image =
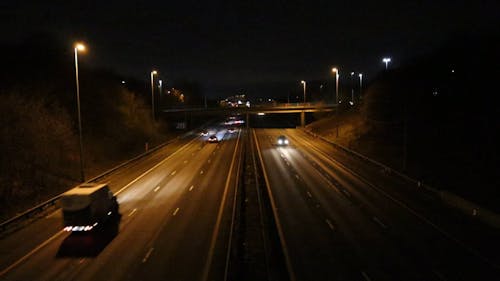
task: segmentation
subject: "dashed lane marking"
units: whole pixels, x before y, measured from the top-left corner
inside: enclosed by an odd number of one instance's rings
[[[128,215],[129,217],[133,215],[137,210],[135,207]]]
[[[146,254],[142,261],[144,263],[147,261],[151,254],[154,249],[155,248],[150,248]]]
[[[325,221],[328,225],[331,230],[335,230],[335,227],[334,226],[329,219],[326,219]]]
[[[371,279],[367,274],[367,272],[366,274],[363,270],[361,273],[363,277],[366,281],[371,281]]]

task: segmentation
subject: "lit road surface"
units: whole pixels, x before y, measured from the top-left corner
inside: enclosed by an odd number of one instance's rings
[[[453,227],[459,232],[463,222],[463,229],[472,226],[446,210],[435,206],[428,200],[411,197],[411,190],[405,190],[406,198],[391,188],[392,183],[370,178],[366,175],[362,177],[334,160],[337,152],[329,145],[298,130],[292,129],[258,129],[253,132],[264,169],[265,175],[275,208],[284,254],[292,280],[488,280],[500,278],[497,263],[493,257],[486,257],[487,253],[477,252],[475,247],[456,238]],[[275,146],[278,135],[286,135],[290,141],[290,145],[286,147]],[[498,236],[488,237],[489,233],[480,233],[498,249]]]
[[[205,143],[206,137],[194,136],[184,140],[180,140],[100,181],[107,182],[117,195],[120,205],[121,221],[108,226],[103,235],[70,235],[62,230],[62,220],[60,210],[2,238],[0,242],[0,280],[222,280],[225,272],[226,256],[231,216],[232,199],[240,163],[240,130],[232,134],[220,129],[216,135],[225,139],[219,143]]]

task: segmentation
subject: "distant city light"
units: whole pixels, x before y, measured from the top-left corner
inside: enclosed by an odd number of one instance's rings
[[[123,79],[121,82],[122,84],[126,84],[126,83]]]
[[[258,115],[261,116],[265,115],[265,113],[261,112],[259,112]]]

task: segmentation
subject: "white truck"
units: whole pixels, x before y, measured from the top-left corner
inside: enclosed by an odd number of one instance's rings
[[[86,183],[78,186],[62,194],[59,200],[59,204],[62,210],[64,226],[64,230],[70,232],[83,232],[90,231],[95,228],[100,224],[103,224],[112,218],[117,216],[119,207],[116,198],[110,190],[107,184],[90,184]]]

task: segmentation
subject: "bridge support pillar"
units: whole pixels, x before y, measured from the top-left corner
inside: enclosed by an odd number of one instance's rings
[[[305,127],[305,111],[301,111],[300,116],[300,123],[301,127]]]

